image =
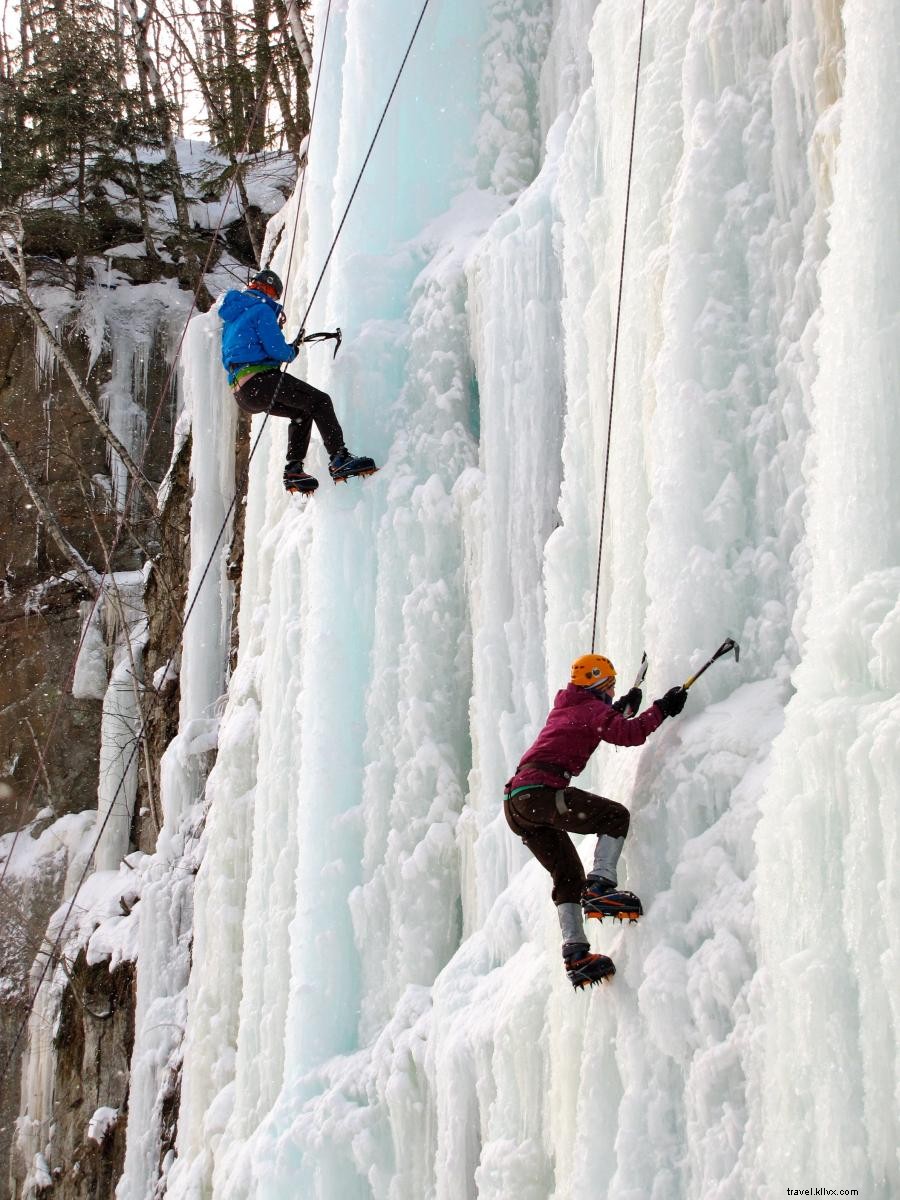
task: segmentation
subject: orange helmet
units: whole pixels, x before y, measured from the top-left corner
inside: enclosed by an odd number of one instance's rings
[[[571,683],[581,687],[601,689],[615,683],[616,673],[614,666],[609,659],[603,656],[594,654],[586,654],[578,658],[572,663],[571,672]]]

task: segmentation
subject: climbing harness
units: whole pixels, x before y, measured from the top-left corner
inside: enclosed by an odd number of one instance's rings
[[[636,125],[646,7],[646,0],[642,0],[635,83],[626,190],[626,194],[615,326],[610,388],[609,410],[601,511],[601,524],[600,528],[591,643],[591,653],[595,644],[606,511],[615,389],[627,239]]]

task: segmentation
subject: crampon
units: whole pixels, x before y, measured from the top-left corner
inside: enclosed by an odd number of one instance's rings
[[[580,989],[600,983],[615,974],[615,967],[611,959],[605,955],[589,953],[589,946],[577,946],[574,951],[564,952],[564,961],[568,979],[574,988]]]
[[[611,887],[604,888],[602,884],[588,884],[583,893],[581,902],[585,917],[602,920],[607,916],[620,921],[636,921],[644,914],[640,899],[632,892]]]
[[[303,470],[303,463],[290,463],[285,469],[283,477],[283,483],[286,491],[291,494],[310,495],[318,488],[318,480]]]
[[[333,476],[333,481],[336,485],[340,483],[347,483],[350,479],[359,477],[360,478],[375,474],[379,469],[373,466],[371,469],[357,471],[350,475]]]
[[[329,464],[329,472],[334,483],[346,482],[351,478],[368,476],[374,474],[378,469],[374,461],[370,457],[353,455],[345,449],[341,449],[333,456]]]

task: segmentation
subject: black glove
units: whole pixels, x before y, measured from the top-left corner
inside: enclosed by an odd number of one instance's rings
[[[612,707],[618,712],[623,715],[627,713],[636,714],[640,708],[642,701],[642,692],[640,688],[634,687],[623,696],[613,703]]]
[[[670,689],[665,695],[655,701],[665,717],[673,717],[681,713],[685,705],[687,697],[687,689],[680,685]]]

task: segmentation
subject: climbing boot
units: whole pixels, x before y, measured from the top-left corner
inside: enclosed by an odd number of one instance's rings
[[[341,447],[332,457],[329,464],[329,472],[335,484],[346,481],[352,477],[372,475],[378,469],[371,458],[352,455],[345,447]]]
[[[300,494],[310,494],[318,488],[318,480],[304,471],[302,461],[291,461],[286,464],[283,477],[284,487],[289,493]]]
[[[620,920],[636,921],[643,913],[642,904],[638,897],[630,891],[618,889],[616,885],[606,880],[588,877],[581,901],[585,918],[596,918],[601,920],[607,916]]]
[[[563,944],[562,953],[567,976],[573,987],[577,989],[582,989],[588,986],[592,987],[615,974],[615,967],[611,959],[603,955],[590,953],[589,944],[567,942]]]

